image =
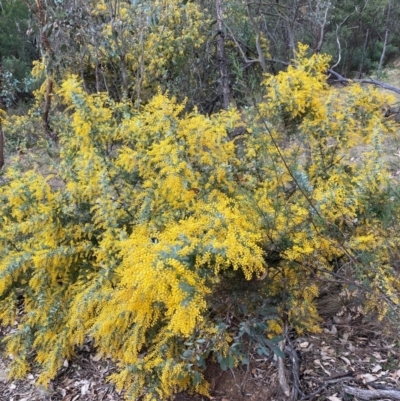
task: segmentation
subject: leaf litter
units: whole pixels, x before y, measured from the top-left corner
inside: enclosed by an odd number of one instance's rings
[[[361,401],[360,396],[368,396],[378,391],[385,392],[393,397],[379,399],[396,400],[400,392],[400,353],[396,339],[391,339],[379,330],[365,331],[348,323],[348,327],[340,327],[333,331],[334,321],[331,327],[326,326],[322,333],[299,337],[292,333],[285,349],[286,356],[283,361],[272,356],[261,357],[255,354],[250,359],[251,363],[247,366],[237,367],[232,370],[222,371],[216,363],[209,361],[205,374],[210,383],[210,400],[221,401],[272,401],[295,400],[338,401],[351,399],[345,391],[358,391],[355,398]],[[110,359],[96,352],[92,342],[88,340],[72,360],[65,360],[60,373],[47,389],[36,385],[38,372],[33,371],[23,380],[7,381],[7,365],[9,361],[6,355],[0,354],[0,401],[122,401],[124,394],[116,390],[112,383],[107,381],[107,377],[116,371],[117,367]],[[182,393],[175,396],[174,401],[204,401],[209,398],[194,394]],[[279,369],[283,367],[288,388],[282,389]],[[292,362],[293,353],[297,355],[299,361],[296,368]],[[16,329],[9,328],[1,330],[1,336],[7,335],[7,331]]]

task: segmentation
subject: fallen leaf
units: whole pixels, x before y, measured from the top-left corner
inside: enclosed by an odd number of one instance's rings
[[[90,383],[90,382],[85,380],[80,383],[84,383],[84,384],[81,388],[81,395],[85,395],[87,394],[89,389]]]
[[[351,352],[354,352],[355,350],[355,348],[353,344],[351,343],[349,343],[348,348]]]
[[[345,325],[349,323],[350,323],[351,319],[351,315],[346,315],[348,316],[344,316],[338,317],[340,316],[335,316],[333,319],[335,323],[341,325]]]
[[[342,401],[342,398],[337,397],[336,395],[333,395],[326,398],[330,401]]]
[[[349,359],[343,356],[340,356],[340,360],[341,358],[347,365],[351,365],[351,363]]]
[[[364,374],[358,375],[358,378],[362,379],[363,383],[367,383],[372,382],[377,380],[377,376],[367,373],[368,374]]]
[[[102,355],[103,354],[99,353],[94,356],[91,355],[90,358],[92,361],[97,362],[101,360],[102,356]]]
[[[382,369],[382,366],[378,364],[376,365],[375,365],[371,371],[373,372],[371,373],[376,373]]]
[[[8,370],[0,370],[0,381],[5,382],[8,380]]]
[[[325,369],[325,368],[319,359],[315,359],[317,360],[314,360],[314,364],[315,364],[320,367],[321,367],[324,372],[329,376],[331,376],[331,373]]]

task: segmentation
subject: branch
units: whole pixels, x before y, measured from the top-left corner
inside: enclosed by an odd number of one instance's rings
[[[326,8],[323,20],[321,24],[320,25],[320,38],[317,47],[316,51],[319,53],[321,50],[323,43],[325,33],[325,29],[327,21],[327,17],[330,6],[331,5],[330,2],[328,2]]]
[[[284,363],[284,359],[279,357],[278,360],[278,377],[280,386],[283,392],[288,399],[291,395],[291,391],[288,382],[286,374],[286,371]],[[285,344],[286,340],[284,339],[278,343],[278,346],[283,353],[285,349]]]
[[[267,70],[265,62],[265,58],[263,52],[263,50],[261,44],[261,33],[258,25],[252,14],[250,7],[248,3],[246,3],[247,13],[254,30],[255,30],[256,36],[256,47],[259,58],[259,61],[263,72],[266,72]]]
[[[347,78],[344,77],[332,69],[328,69],[327,72],[332,75],[336,77],[335,81],[340,83],[347,84],[355,83],[376,85],[383,88],[384,89],[395,92],[395,93],[400,94],[400,88],[390,85],[372,78],[366,79],[357,79],[351,80]]]
[[[338,29],[339,31],[339,27],[340,26],[336,25],[336,39],[338,46],[338,59],[337,61],[332,68],[334,68],[339,65],[339,64],[341,60],[341,44],[339,38]]]
[[[341,27],[353,13],[347,15],[343,21],[338,25],[337,23],[336,26],[336,39],[338,46],[338,52],[339,52],[337,61],[332,68],[335,68],[340,63],[341,59],[341,46],[339,36],[339,30]]]
[[[355,396],[363,400],[381,400],[387,398],[400,401],[400,389],[384,390],[365,390],[343,385],[343,389],[345,393]]]
[[[316,395],[321,394],[321,392],[325,390],[329,385],[330,384],[336,384],[340,382],[349,381],[354,380],[354,372],[348,372],[341,376],[330,379],[324,380],[324,383],[314,391],[312,393],[308,394],[304,394],[300,399],[301,400],[313,399]]]
[[[242,47],[239,43],[229,26],[224,22],[224,26],[226,27],[229,32],[231,38],[234,42],[236,46],[240,52],[246,64],[259,63],[260,63],[260,59],[259,58],[255,59],[248,59]]]

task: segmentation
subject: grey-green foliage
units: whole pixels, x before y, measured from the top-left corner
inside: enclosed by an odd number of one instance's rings
[[[9,0],[0,2],[0,57],[2,61],[6,58],[14,57],[30,66],[31,61],[37,57],[36,50],[34,45],[28,36],[27,33],[29,26],[29,21],[30,17],[28,9],[25,3],[21,0]]]
[[[388,39],[383,61],[388,62],[399,54],[400,38],[400,0],[299,0],[259,1],[223,0],[225,50],[230,82],[231,101],[240,107],[251,105],[254,98],[260,97],[263,68],[257,61],[260,57],[260,48],[257,44],[257,37],[261,40],[263,56],[266,62],[266,70],[273,74],[284,68],[286,63],[292,59],[298,42],[309,44],[311,52],[325,52],[332,55],[332,65],[341,59],[335,69],[346,76],[351,77],[372,72],[377,69],[382,56],[386,31]],[[53,52],[48,58],[48,72],[61,74],[65,71],[77,73],[83,81],[87,92],[108,91],[113,98],[121,97],[122,78],[121,65],[117,52],[121,50],[124,56],[128,48],[125,44],[140,43],[140,34],[137,30],[142,17],[137,18],[132,15],[132,23],[124,29],[124,44],[119,37],[106,35],[103,25],[111,24],[112,16],[93,14],[93,3],[84,0],[64,1],[49,0],[45,2],[46,25],[37,20],[33,12],[29,24],[40,44],[40,34],[44,32],[49,39]],[[221,95],[219,62],[216,50],[217,29],[215,0],[196,0],[206,16],[201,32],[203,43],[199,47],[187,46],[180,56],[175,55],[172,62],[164,64],[164,73],[157,80],[161,89],[181,98],[187,98],[187,107],[197,106],[202,112],[213,113],[221,107]],[[22,0],[7,0],[0,11],[0,54],[3,61],[9,59],[8,65],[13,63],[12,77],[8,74],[6,78],[8,87],[15,85],[15,78],[21,84],[25,75],[20,73],[20,66],[13,57],[29,66],[34,51],[25,34],[28,24],[28,9]],[[145,5],[152,3],[144,0],[133,2],[121,0],[117,3],[133,5],[131,11],[140,3],[142,12],[151,20],[154,16]],[[128,70],[131,81],[128,86],[129,96],[137,97],[132,94],[138,85],[138,74]],[[143,88],[140,93],[144,101],[152,95]],[[28,0],[28,4],[35,10],[35,0]],[[182,8],[187,3],[182,0]]]
[[[32,60],[37,57],[35,46],[29,38],[27,34],[29,19],[29,14],[28,9],[24,2],[20,0],[8,0],[0,3],[0,61],[1,65],[0,72],[0,96],[3,104],[8,107],[16,101],[18,93],[23,93],[25,94],[33,89],[33,81],[30,74]]]
[[[382,54],[386,31],[388,31],[388,39],[385,51],[384,63],[400,55],[398,47],[400,43],[400,27],[398,23],[400,16],[400,3],[396,0],[361,0],[347,1],[331,0],[332,5],[329,16],[325,39],[322,51],[330,53],[335,61],[338,60],[339,51],[337,41],[339,39],[341,46],[341,60],[337,68],[342,73],[347,76],[360,75],[374,71],[377,67]]]
[[[30,67],[26,62],[15,57],[11,56],[12,57],[3,58],[2,63],[2,68],[0,72],[0,78],[1,82],[0,95],[5,106],[9,107],[16,102],[18,97],[21,97],[22,94],[26,94],[32,91],[37,85],[36,81],[32,76]]]

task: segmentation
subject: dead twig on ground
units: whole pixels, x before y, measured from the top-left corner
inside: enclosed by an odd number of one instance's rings
[[[284,363],[284,358],[278,357],[278,377],[280,386],[283,392],[287,398],[289,398],[291,394],[291,392],[287,379],[286,373],[286,369]],[[280,342],[279,342],[278,346],[283,353],[285,349],[286,339],[285,339]]]
[[[323,391],[331,384],[336,384],[340,382],[349,381],[354,380],[354,372],[349,372],[344,375],[335,378],[324,380],[324,383],[314,391],[312,393],[308,394],[304,394],[300,399],[301,400],[305,400],[310,399],[319,394]]]
[[[362,400],[378,400],[385,399],[400,400],[400,389],[383,390],[379,389],[372,390],[370,389],[366,390],[348,386],[343,385],[343,391],[348,394],[352,395]]]

